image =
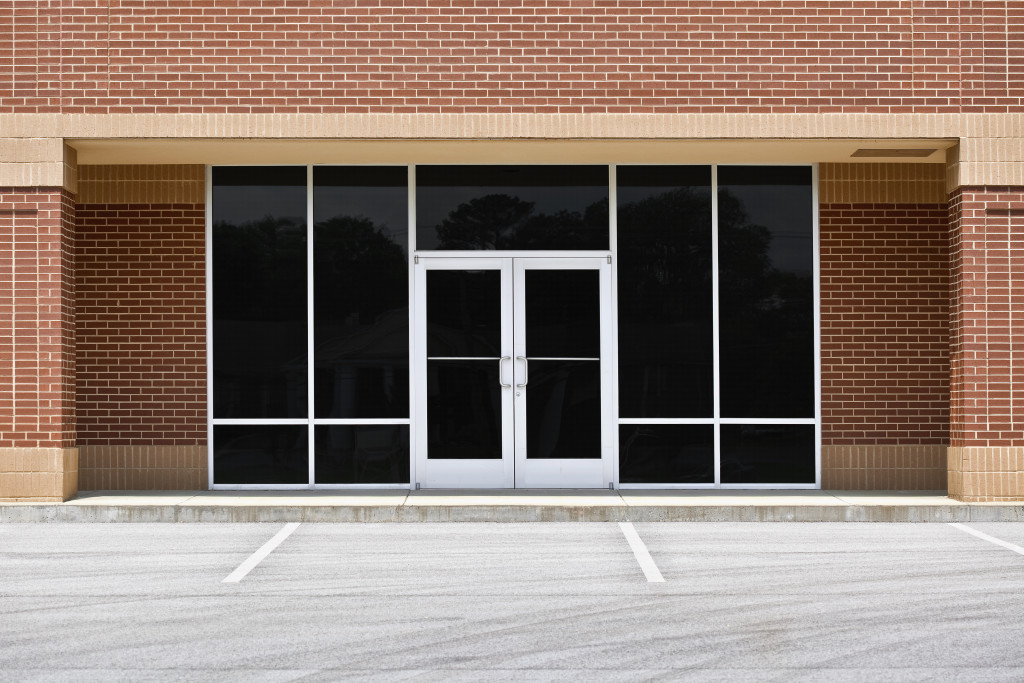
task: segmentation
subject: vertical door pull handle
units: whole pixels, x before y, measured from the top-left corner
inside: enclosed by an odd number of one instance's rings
[[[504,356],[499,359],[499,370],[498,374],[499,382],[500,387],[505,388],[509,388],[513,385],[504,383],[502,378],[503,374],[503,362],[507,360],[511,360],[511,357],[507,356]]]
[[[517,359],[522,361],[524,365],[524,381],[520,384],[516,384],[516,388],[526,388],[528,383],[528,359],[524,356],[518,356]]]

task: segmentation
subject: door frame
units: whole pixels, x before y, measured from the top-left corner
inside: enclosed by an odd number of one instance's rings
[[[617,400],[614,308],[611,257],[606,254],[565,254],[539,256],[534,252],[495,253],[486,257],[475,251],[472,256],[453,256],[415,255],[413,268],[414,312],[412,353],[410,360],[413,378],[412,461],[412,483],[414,488],[608,488],[614,485],[617,436]],[[514,385],[524,381],[524,367],[514,357],[525,314],[525,298],[513,294],[524,289],[525,273],[531,263],[534,268],[574,270],[597,270],[599,274],[600,324],[601,459],[527,461],[525,446],[525,402],[518,417]],[[500,301],[502,321],[501,355],[513,359],[503,365],[502,381],[514,386],[502,390],[502,440],[503,456],[501,460],[427,460],[428,444],[427,415],[427,302],[426,273],[430,270],[474,270],[500,270],[502,274]],[[576,475],[580,480],[557,486],[551,484],[553,478]]]

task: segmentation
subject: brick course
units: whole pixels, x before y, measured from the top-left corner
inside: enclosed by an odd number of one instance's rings
[[[582,112],[1004,112],[1021,110],[1024,85],[1024,5],[1020,0],[833,0],[809,4],[776,0],[668,1],[610,0],[540,0],[469,2],[454,0],[381,0],[377,2],[197,2],[193,0],[56,0],[45,3],[3,3],[0,24],[14,39],[0,54],[0,112],[377,112],[381,113]]]

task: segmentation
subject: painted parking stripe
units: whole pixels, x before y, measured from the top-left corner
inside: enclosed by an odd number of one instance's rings
[[[960,523],[949,523],[949,525],[984,540],[1004,548],[1021,555],[1024,555],[1024,547],[1019,546],[1012,543],[1007,542],[974,529]]]
[[[233,572],[222,581],[224,583],[237,583],[243,578],[299,527],[300,523],[287,523],[278,533],[255,552],[246,560]]]
[[[619,526],[629,545],[648,582],[664,582],[665,580],[657,567],[646,546],[643,542],[630,522],[620,522]]]

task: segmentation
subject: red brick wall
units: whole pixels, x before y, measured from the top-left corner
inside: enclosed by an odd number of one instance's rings
[[[1024,446],[1024,276],[1024,187],[965,187],[956,191],[951,199],[952,306],[951,315],[951,445],[956,447],[977,446]]]
[[[50,2],[0,3],[0,33],[15,39],[0,48],[0,111],[132,112],[900,112],[1021,111],[1024,86],[1024,4],[1018,0],[825,0],[809,3],[780,0],[524,0],[520,2],[445,0],[382,0],[378,2],[134,0],[54,0]]]
[[[77,208],[77,260],[78,400],[79,446],[156,445],[188,446],[206,443],[206,408],[204,206],[200,204],[80,204]]]
[[[949,258],[948,211],[946,204],[859,204],[835,203],[821,205],[820,222],[821,324],[823,445],[920,445],[949,443]]]
[[[74,268],[74,207],[71,197],[61,188],[0,188],[0,448],[69,448],[75,446],[75,359],[73,274]]]

